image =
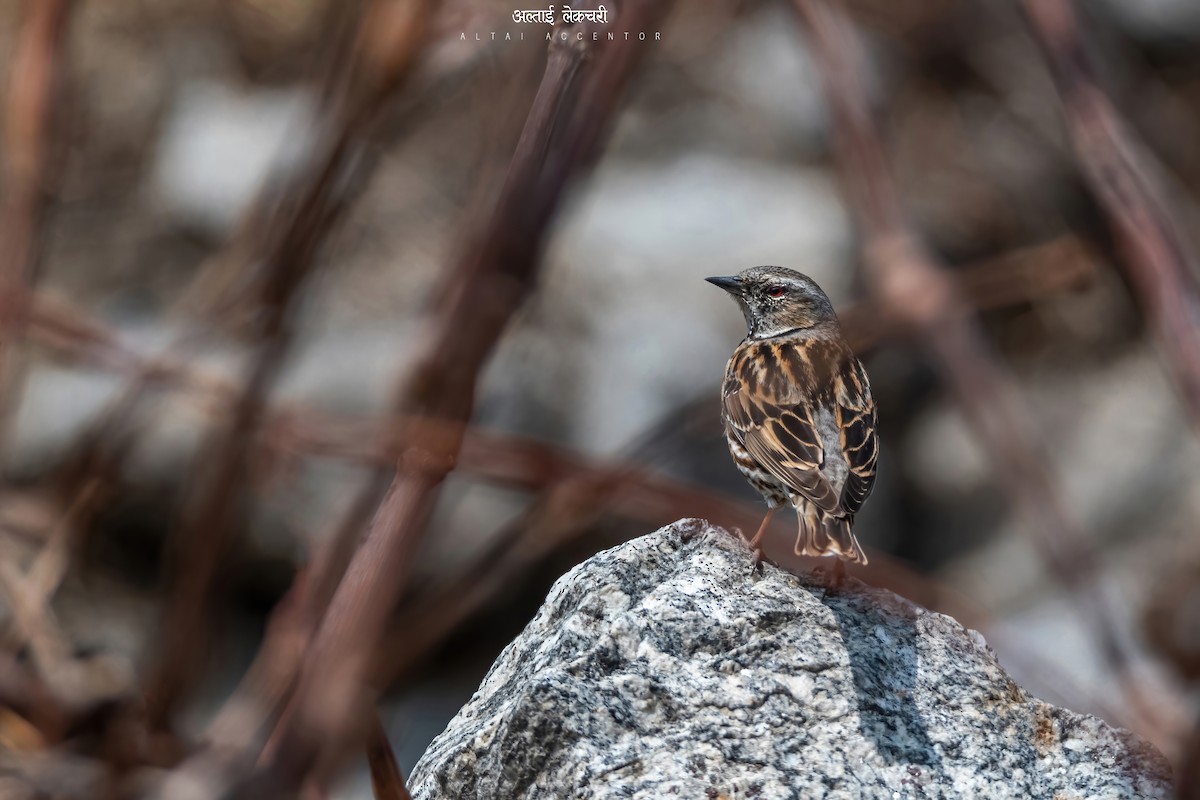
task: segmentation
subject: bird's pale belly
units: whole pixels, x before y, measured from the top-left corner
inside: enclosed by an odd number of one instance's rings
[[[765,470],[761,468],[749,453],[736,438],[727,434],[727,444],[737,467],[752,487],[762,495],[770,507],[784,506],[791,505],[791,494],[785,485]]]

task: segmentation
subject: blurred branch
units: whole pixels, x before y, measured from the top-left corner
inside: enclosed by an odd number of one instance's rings
[[[409,653],[395,652],[383,662],[395,661],[389,672],[415,662],[485,600],[554,548],[571,540],[573,532],[587,529],[578,520],[594,519],[599,509],[644,522],[666,523],[685,513],[721,520],[723,524],[752,525],[755,512],[703,489],[690,487],[627,465],[598,465],[550,444],[421,417],[352,419],[291,406],[273,410],[264,425],[259,442],[277,455],[342,459],[370,467],[395,464],[406,450],[432,448],[440,441],[464,436],[457,464],[465,474],[496,484],[547,494],[518,524],[507,528],[480,562],[481,570],[465,575],[405,617]],[[121,342],[117,334],[79,309],[46,297],[34,303],[33,330],[43,342],[67,356],[128,373],[140,371],[181,388],[184,396],[208,417],[221,418],[236,389],[229,380],[184,362],[154,361]],[[961,268],[958,278],[962,291],[977,307],[990,308],[1027,301],[1078,285],[1094,273],[1094,260],[1077,238],[1066,237]],[[299,614],[297,601],[284,604],[276,615],[264,650],[274,658],[257,661],[245,686],[214,727],[212,739],[232,745],[256,730],[247,709],[277,702],[303,649],[312,613]],[[871,300],[843,312],[847,335],[860,350],[883,342],[895,329]],[[312,565],[297,584],[302,598],[319,597]]]
[[[4,147],[0,163],[3,196],[0,200],[0,380],[4,380],[0,395],[0,415],[7,410],[18,390],[18,380],[13,376],[10,356],[14,342],[21,336],[26,323],[25,304],[20,301],[36,276],[50,168],[50,149],[56,141],[51,124],[58,98],[67,23],[72,4],[69,0],[29,0],[22,4],[23,19],[12,55],[4,111]],[[3,450],[3,426],[0,422],[0,454]]]
[[[245,444],[252,438],[266,410],[268,395],[294,336],[292,316],[294,302],[316,262],[320,248],[349,201],[347,173],[362,138],[385,97],[405,80],[416,60],[431,11],[430,1],[377,0],[364,10],[345,62],[346,76],[324,97],[329,108],[310,157],[283,185],[266,194],[246,218],[239,238],[230,249],[230,263],[257,268],[261,314],[255,326],[257,335],[247,374],[227,425],[215,435],[199,458],[199,471],[185,506],[180,534],[182,555],[173,597],[166,617],[160,663],[153,675],[148,692],[151,726],[164,727],[175,700],[188,689],[204,648],[213,583],[222,559],[233,540],[235,505],[248,476],[250,450]]]
[[[301,659],[372,516],[392,480],[402,450],[394,450],[367,464],[371,468],[332,530],[312,537],[316,544],[313,553],[273,612],[255,660],[206,732],[207,747],[180,770],[182,781],[205,779],[225,787],[253,767],[263,745],[269,724],[275,719],[292,690]],[[512,105],[515,111],[489,131],[488,145],[502,151],[506,165],[526,116],[520,111],[532,101],[532,92],[518,81],[506,93],[504,105]],[[298,454],[287,450],[289,437],[275,434],[292,429],[293,412],[277,408],[273,423],[266,426],[260,441],[272,450],[264,460],[271,464]],[[201,403],[205,414],[220,414],[226,389],[219,380],[202,381],[211,390]],[[397,419],[397,426],[412,434],[438,427],[431,420]],[[205,390],[194,381],[187,385],[203,395]],[[403,393],[392,402],[396,408],[403,404]],[[295,409],[303,419],[309,416],[301,409]],[[423,443],[414,441],[412,447],[423,447]],[[390,429],[386,422],[378,431]],[[461,435],[461,423],[454,434]]]
[[[480,562],[482,569],[466,574],[421,609],[439,609],[438,615],[419,610],[405,616],[411,655],[394,654],[395,669],[414,662],[479,605],[475,598],[487,598],[561,543],[571,540],[571,531],[561,531],[564,519],[574,519],[572,530],[587,529],[577,521],[594,518],[598,508],[644,522],[666,523],[685,513],[750,526],[754,512],[705,490],[686,486],[626,465],[597,465],[549,444],[506,435],[423,418],[350,419],[293,406],[274,410],[261,435],[261,443],[279,455],[343,459],[369,467],[394,464],[408,448],[424,449],[445,438],[465,435],[457,464],[462,472],[487,482],[548,494],[521,520],[529,524],[509,526]],[[35,305],[35,331],[45,331],[45,341],[68,355],[127,371],[140,369],[179,384],[187,399],[212,418],[222,415],[234,388],[228,381],[186,363],[152,362],[121,343],[114,333],[81,311],[41,298]],[[982,309],[1041,298],[1047,293],[1076,286],[1094,273],[1094,260],[1077,239],[1066,237],[964,267],[957,276],[964,294]],[[279,641],[263,649],[278,656],[275,666],[256,661],[250,691],[238,691],[243,707],[236,703],[220,717],[212,739],[231,743],[250,732],[245,706],[277,699],[288,681],[287,670],[302,652],[305,633],[279,621],[297,610],[291,602],[277,616],[268,639]],[[848,337],[862,350],[877,344],[894,331],[878,307],[869,301],[843,312]],[[306,598],[314,596],[312,567],[301,582]]]
[[[60,102],[66,31],[73,4],[68,0],[39,0],[23,4],[23,18],[11,62],[4,113],[5,125],[2,170],[3,199],[0,203],[0,379],[0,416],[4,416],[19,394],[21,375],[12,363],[11,352],[29,324],[31,287],[38,271],[44,213],[53,171],[51,153],[58,142],[52,123]],[[69,718],[128,691],[130,675],[108,658],[77,658],[72,642],[61,631],[49,605],[66,572],[76,532],[95,497],[95,485],[88,482],[51,527],[27,572],[23,572],[11,547],[0,553],[0,586],[22,638],[27,643],[36,677],[24,681],[27,694],[18,705],[29,704],[28,714],[48,740],[58,737]],[[0,451],[4,441],[4,424],[0,422]]]
[[[1154,584],[1141,614],[1145,639],[1183,680],[1194,684],[1200,677],[1200,652],[1195,639],[1195,607],[1200,598],[1200,558],[1184,553],[1156,573]]]
[[[61,632],[52,612],[47,607],[42,596],[31,586],[10,552],[5,552],[0,555],[0,588],[15,621],[28,645],[38,674],[44,679],[48,676],[52,679],[62,672],[71,655],[71,646]]]
[[[366,145],[377,121],[413,73],[418,56],[423,51],[437,3],[433,0],[355,0],[350,3],[331,0],[320,15],[322,25],[339,32],[339,44],[321,78],[321,108],[310,121],[317,128],[306,159],[276,184],[265,187],[255,205],[244,214],[231,242],[199,275],[187,292],[184,305],[231,329],[260,335],[272,327],[271,310],[296,292],[315,266],[317,252],[351,202],[362,192],[374,161],[366,156]]]
[[[66,727],[67,713],[58,700],[52,696],[50,689],[34,674],[25,661],[10,653],[0,651],[0,702],[5,708],[27,720],[40,734],[43,741],[56,741]]]
[[[1082,286],[1096,275],[1096,258],[1078,237],[1068,235],[961,267],[950,277],[967,306],[979,311],[994,310],[1041,300],[1059,292]],[[845,336],[856,352],[863,353],[903,333],[903,327],[877,299],[868,299],[838,312]]]
[[[1124,250],[1123,264],[1174,373],[1176,383],[1195,426],[1200,430],[1200,289],[1197,285],[1192,256],[1175,220],[1141,162],[1141,145],[1120,118],[1096,80],[1071,0],[1023,0],[1028,18],[1043,47],[1061,97],[1067,129],[1081,169]]]
[[[1182,771],[1178,774],[1177,793],[1177,800],[1200,800],[1200,720],[1197,720],[1195,727],[1191,733],[1182,744],[1182,751],[1175,762],[1183,765]]]
[[[371,721],[367,744],[368,763],[375,800],[412,800],[407,789],[379,714],[374,712]]]
[[[971,310],[956,286],[908,228],[892,181],[889,164],[873,122],[858,64],[859,49],[849,24],[839,7],[825,0],[795,0],[805,25],[838,134],[836,144],[848,201],[865,238],[866,274],[872,291],[885,315],[917,338],[935,360],[994,465],[1002,486],[1024,517],[1053,573],[1069,587],[1100,643],[1103,657],[1118,677],[1140,726],[1154,718],[1132,674],[1131,661],[1106,599],[1097,586],[1094,550],[1076,521],[1064,508],[1057,486],[1037,448],[1037,438],[1027,421],[1032,417],[1022,406],[1010,377],[997,362],[971,319]]]
[[[50,350],[54,357],[97,368],[173,390],[207,417],[220,418],[238,393],[234,379],[184,360],[145,353],[123,339],[118,331],[65,298],[36,293],[29,302],[29,335],[32,341]],[[970,306],[980,310],[992,310],[1033,301],[1083,285],[1096,274],[1094,257],[1077,237],[1066,236],[961,267],[954,277]],[[395,443],[403,440],[399,433],[406,418],[348,419],[291,405],[271,409],[265,439],[268,445],[316,455],[392,466],[396,460]],[[898,329],[870,298],[839,313],[846,336],[860,353],[886,342]],[[415,430],[418,420],[408,420]]]
[[[375,462],[331,530],[317,537],[314,552],[271,619],[268,633],[251,668],[219,714],[210,731],[210,739],[228,752],[257,753],[256,730],[272,716],[291,690],[300,659],[321,620],[355,550],[394,477],[401,451],[393,451]],[[498,104],[511,110],[492,122],[485,142],[488,152],[484,164],[492,164],[500,180],[492,181],[487,169],[475,180],[477,199],[468,205],[467,220],[481,219],[491,209],[490,188],[502,181],[526,119],[525,109],[532,105],[545,60],[544,52],[530,62],[529,85],[523,79],[510,82]],[[402,382],[390,404],[397,422],[413,434],[436,429],[436,424],[417,418],[400,419],[399,412],[407,403]],[[460,426],[450,435],[461,435]],[[424,446],[413,441],[414,448]]]
[[[66,570],[72,535],[79,527],[79,519],[94,498],[94,484],[79,495],[54,526],[27,570],[22,569],[12,548],[0,549],[0,592],[4,597],[23,640],[28,645],[36,675],[51,697],[42,701],[40,710],[53,709],[52,716],[60,718],[63,712],[87,711],[99,703],[123,695],[131,686],[132,672],[114,658],[103,656],[88,658],[77,656],[74,645],[61,629],[51,608],[51,602]]]
[[[400,412],[465,423],[471,413],[478,374],[508,321],[534,286],[547,226],[572,176],[596,154],[623,89],[636,66],[638,47],[616,42],[598,52],[586,70],[582,69],[588,50],[587,36],[583,41],[554,42],[550,49],[545,76],[531,109],[494,213],[451,273],[426,334],[399,405]],[[451,469],[461,446],[461,436],[451,436],[429,449],[409,449],[401,458],[398,474],[337,589],[305,659],[296,692],[278,732],[272,760],[285,792],[313,769],[313,756],[334,753],[351,728],[352,716],[366,685],[372,659],[385,631],[387,620],[403,591],[415,549],[442,481]],[[665,10],[666,3],[638,0],[623,8],[623,24],[635,28]],[[581,114],[572,117],[576,101]]]

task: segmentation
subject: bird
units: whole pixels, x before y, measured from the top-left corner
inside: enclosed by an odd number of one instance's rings
[[[789,504],[795,509],[799,526],[794,551],[799,556],[836,556],[835,571],[840,576],[843,561],[866,564],[867,558],[853,531],[854,519],[873,489],[878,455],[877,414],[867,374],[844,337],[831,301],[811,277],[779,266],[757,266],[730,276],[709,277],[705,280],[725,290],[738,302],[749,330],[728,361],[722,387],[722,415],[728,447],[738,469],[769,506],[761,525],[749,543],[758,561],[763,556],[759,544],[776,509]]]

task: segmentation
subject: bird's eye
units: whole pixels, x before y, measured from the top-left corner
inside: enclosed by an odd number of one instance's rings
[[[776,285],[768,287],[767,292],[768,295],[773,298],[778,298],[783,296],[786,292],[785,286]]]

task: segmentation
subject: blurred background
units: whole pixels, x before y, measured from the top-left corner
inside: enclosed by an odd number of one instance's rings
[[[727,458],[717,400],[725,360],[745,331],[735,304],[701,279],[763,263],[808,272],[829,292],[874,384],[883,442],[878,483],[857,524],[872,564],[854,573],[981,630],[1016,681],[1035,695],[1137,731],[1174,760],[1181,793],[1193,790],[1200,675],[1200,335],[1194,254],[1200,214],[1200,6],[1192,0],[996,3],[974,0],[680,3],[612,0],[599,42],[545,42],[546,25],[513,23],[513,6],[475,0],[5,0],[0,3],[0,56],[4,65],[0,247],[3,487],[0,496],[0,780],[11,797],[120,797],[189,773],[236,785],[269,764],[315,796],[372,797],[362,740],[387,736],[405,775],[564,571],[596,551],[687,516],[753,532],[763,508]],[[765,548],[783,567],[813,568],[790,555],[794,522],[779,514]],[[324,709],[327,681],[351,687],[355,701]],[[325,712],[338,722],[322,738],[302,735]],[[362,728],[374,707],[382,728]]]

